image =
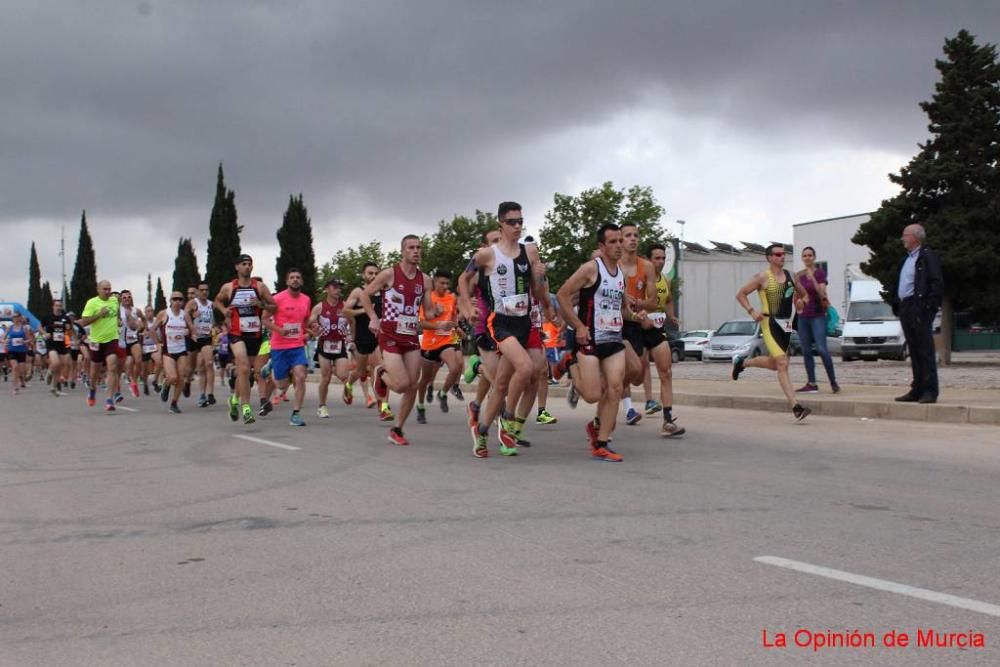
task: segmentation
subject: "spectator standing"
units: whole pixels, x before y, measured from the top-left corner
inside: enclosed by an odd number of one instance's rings
[[[833,393],[839,393],[840,388],[837,382],[832,358],[829,352],[826,339],[828,298],[827,293],[827,277],[823,269],[815,267],[816,253],[814,248],[808,246],[803,249],[801,256],[805,268],[796,274],[796,280],[801,290],[805,295],[801,300],[801,309],[798,314],[797,325],[808,382],[795,393],[815,393],[819,391],[816,378],[816,367],[812,349],[814,343],[824,366]]]

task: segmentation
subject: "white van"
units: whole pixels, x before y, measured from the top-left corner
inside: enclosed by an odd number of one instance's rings
[[[890,305],[883,300],[880,294],[883,286],[875,279],[861,279],[850,283],[850,299],[844,325],[841,344],[841,354],[843,362],[857,359],[872,360],[885,359],[906,360],[908,353],[900,321],[893,313]]]

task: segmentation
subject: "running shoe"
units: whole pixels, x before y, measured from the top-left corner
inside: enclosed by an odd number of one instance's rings
[[[235,394],[230,396],[229,401],[229,407],[228,414],[230,421],[234,422],[237,421],[239,414],[239,405],[238,400]]]
[[[283,402],[289,402],[290,400],[287,395],[287,391],[283,391],[279,396],[280,400]]]
[[[659,413],[662,409],[662,405],[658,401],[654,400],[650,400],[645,402],[645,409],[644,411],[646,416],[653,415]]]
[[[191,384],[190,380],[187,380],[184,385],[183,390],[183,394],[185,398],[190,397],[191,389]]]
[[[321,405],[317,410],[317,416],[325,419],[330,417],[329,411],[326,405]]]
[[[269,402],[274,406],[280,405],[281,401],[281,395],[279,394],[273,397]]]
[[[208,407],[209,404],[207,398],[203,394],[199,399],[197,403],[198,408],[203,408]]]
[[[384,370],[381,365],[376,367],[374,372],[373,387],[376,397],[382,400],[386,399],[388,396],[388,388],[383,378]]]
[[[812,411],[809,407],[803,406],[799,404],[795,404],[793,407],[793,414],[798,421],[804,420]]]
[[[104,409],[105,412],[115,412],[116,408],[114,402],[110,399],[108,399],[105,404]]]
[[[516,427],[513,421],[502,418],[498,418],[498,440],[501,446],[500,451],[501,455],[507,456],[516,455],[516,446],[517,442]]]
[[[266,379],[270,376],[272,369],[272,364],[270,359],[260,368],[259,374],[262,379]]]
[[[397,427],[394,427],[389,430],[388,439],[387,437],[389,443],[394,445],[405,446],[410,444],[403,434],[402,430]]]
[[[683,435],[687,430],[677,425],[676,420],[664,420],[661,430],[661,437],[673,437]]]
[[[836,382],[832,382],[831,387],[832,393],[837,394],[839,394],[841,390],[840,386]]]
[[[515,440],[517,447],[522,447],[531,448],[531,442],[523,439],[518,435]]]
[[[124,397],[120,392],[116,392],[114,395],[114,402],[116,403],[120,403],[124,401]]]
[[[137,382],[133,381],[129,383],[129,388],[134,398],[139,398],[140,394],[139,388]]]
[[[465,368],[462,376],[465,383],[470,384],[475,377],[478,371],[480,362],[479,356],[474,354],[469,357],[466,361]]]
[[[181,411],[176,403],[171,403],[169,407],[169,412],[173,414],[181,414],[182,411]]]
[[[416,406],[416,411],[417,415],[416,419],[417,423],[422,424],[427,424],[426,413],[426,409],[420,406]]]
[[[76,386],[76,381],[74,380],[70,382],[70,388],[74,390],[75,390]]]
[[[429,403],[433,402],[434,388],[432,384],[428,384],[426,391],[425,399],[424,403]]]
[[[464,395],[458,383],[456,383],[451,388],[450,392],[458,401],[464,402]]]
[[[164,384],[160,391],[160,397],[162,402],[167,402],[169,398],[170,390],[170,385]]]
[[[379,416],[380,421],[385,422],[394,420],[394,415],[390,408],[386,405],[380,409]]]
[[[734,381],[739,379],[740,374],[744,371],[744,359],[738,355],[734,355],[732,358],[733,369],[732,370],[732,378]]]
[[[377,400],[373,397],[368,396],[366,403],[366,408],[371,408],[377,405]]]
[[[146,397],[150,395],[149,384],[146,380],[143,383],[143,393]]]
[[[597,443],[599,436],[598,426],[592,420],[587,422],[585,429],[586,434],[588,439],[588,443],[592,448],[596,448]]]
[[[799,388],[795,390],[796,393],[805,394],[811,394],[820,392],[816,384],[807,382],[806,384]]]
[[[251,407],[249,404],[244,404],[242,408],[243,423],[247,425],[255,423],[256,420]]]
[[[503,444],[500,444],[499,449],[499,453],[503,456],[517,456],[518,454],[516,443],[516,439],[513,446],[507,446]]]
[[[642,418],[642,414],[633,408],[631,408],[627,411],[626,418],[626,425],[634,425],[638,423]]]
[[[576,410],[580,398],[579,394],[575,386],[575,384],[571,384],[569,389],[567,393],[567,400],[568,406],[572,409]]]
[[[609,448],[605,447],[598,448],[592,448],[591,455],[592,460],[616,463],[623,461],[623,457]]]
[[[50,393],[54,396],[58,396],[59,395],[58,384],[52,384],[49,389]]]
[[[567,353],[562,356],[557,364],[552,368],[551,375],[554,380],[559,381],[568,371],[568,369],[572,356]]]
[[[351,405],[353,401],[353,384],[348,382],[343,384],[343,393],[342,397],[343,401],[346,405]]]
[[[275,404],[271,401],[265,399],[262,401],[260,409],[258,411],[258,416],[266,416],[272,412]]]
[[[442,413],[447,413],[449,410],[447,399],[447,394],[443,391],[438,391],[438,398],[440,409]]]
[[[217,401],[213,393],[209,393],[207,397],[208,403],[210,405],[215,405]]]
[[[91,407],[95,406],[96,402],[96,392],[93,390],[88,391],[87,404],[90,408]]]
[[[53,374],[51,370],[47,370],[44,377],[45,381],[46,384],[50,386],[53,384]]]
[[[474,400],[469,402],[467,407],[468,423],[469,427],[477,427],[479,421],[480,405]]]
[[[154,392],[158,393],[161,391],[161,387],[158,382],[155,379],[152,383],[152,387],[154,391]]]
[[[303,427],[307,425],[306,424],[300,413],[293,411],[289,419],[289,426]]]
[[[558,419],[553,416],[544,408],[539,410],[539,411],[535,421],[537,425],[538,424],[546,425],[550,424],[554,424],[558,422]]]
[[[480,458],[488,458],[487,438],[487,434],[480,434],[478,430],[478,424],[470,426],[470,432],[472,436],[473,444],[473,452],[475,457]]]

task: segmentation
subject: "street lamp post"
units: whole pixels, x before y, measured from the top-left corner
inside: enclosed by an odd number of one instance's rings
[[[682,267],[684,230],[686,224],[685,220],[678,219],[676,222],[680,227],[680,243],[678,247],[678,254],[677,261],[678,271],[677,273],[680,278],[680,267]],[[686,325],[685,313],[686,307],[686,298],[682,295],[679,299],[680,312],[682,327]]]

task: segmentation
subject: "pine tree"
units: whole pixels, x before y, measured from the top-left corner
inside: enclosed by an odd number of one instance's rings
[[[167,306],[166,300],[162,285],[161,279],[158,277],[156,286],[156,290],[153,304],[154,310],[158,313],[165,309]]]
[[[302,292],[315,299],[317,295],[317,273],[313,243],[311,223],[301,192],[298,197],[290,196],[288,206],[283,219],[283,223],[276,233],[280,250],[276,262],[277,280],[275,284],[276,292],[285,289],[285,273],[291,268],[297,268],[302,272],[303,280]]]
[[[235,193],[231,190],[227,190],[224,179],[223,168],[221,162],[218,169],[216,193],[209,224],[209,235],[205,279],[209,284],[211,294],[217,294],[222,285],[234,278],[234,268],[236,259],[241,253],[240,235],[243,227],[237,224],[238,217],[235,202]]]
[[[40,317],[52,312],[53,302],[54,300],[50,283],[45,280],[40,289],[40,299],[39,312],[34,314]]]
[[[46,311],[41,311],[42,301],[42,290],[40,269],[35,244],[32,243],[30,252],[28,293],[26,307],[37,317],[41,317]]]
[[[862,270],[881,281],[890,294],[897,290],[899,265],[905,252],[899,237],[906,224],[922,223],[927,233],[927,245],[941,256],[945,291],[942,312],[942,327],[945,340],[950,342],[953,310],[968,310],[974,318],[990,322],[1000,320],[1000,292],[995,287],[1000,281],[1000,265],[995,256],[1000,244],[1000,71],[995,44],[977,45],[973,36],[963,29],[954,38],[945,40],[945,59],[935,61],[941,76],[931,101],[919,105],[928,114],[931,139],[920,147],[920,152],[897,174],[890,174],[890,180],[901,187],[901,193],[883,203],[867,223],[863,224],[852,240],[872,250],[871,261],[862,264]],[[950,343],[944,351],[946,364],[950,355]]]
[[[70,285],[69,302],[69,309],[78,315],[83,311],[84,306],[88,300],[97,294],[97,275],[96,260],[92,240],[88,230],[86,218],[86,210],[82,212],[81,222],[76,261]]]
[[[152,287],[151,274],[147,273],[147,280],[146,291],[147,295],[146,306],[152,306]]]
[[[197,286],[201,279],[193,246],[190,238],[181,237],[178,244],[178,248],[173,275],[172,290],[186,294],[189,287]]]

